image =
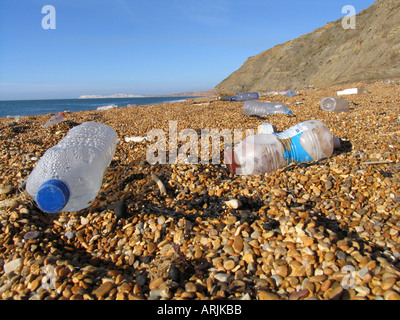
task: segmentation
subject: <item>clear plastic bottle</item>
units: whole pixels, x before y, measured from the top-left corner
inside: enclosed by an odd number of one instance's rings
[[[321,109],[325,111],[345,112],[349,110],[349,104],[347,100],[341,98],[331,97],[326,97],[321,100]]]
[[[223,101],[230,101],[232,97],[233,96],[225,95],[219,95],[218,98],[218,100]]]
[[[248,137],[241,142],[233,151],[229,151],[225,153],[225,161],[231,173],[241,175],[249,175],[273,172],[292,162],[306,162],[318,160],[332,155],[334,148],[338,144],[340,140],[332,138],[329,128],[322,122],[315,120],[310,120],[293,126],[281,133],[263,133]]]
[[[289,97],[294,97],[296,94],[296,90],[289,90],[288,92],[287,90],[286,96]]]
[[[28,178],[26,186],[26,190],[36,202],[40,209],[46,212],[51,213],[62,211],[67,212],[78,211],[90,206],[100,190],[105,170],[112,160],[116,147],[118,139],[114,129],[107,125],[95,122],[86,122],[71,129],[67,135],[58,144],[47,150],[36,165]]]
[[[255,100],[259,99],[259,94],[256,92],[250,92],[248,93],[238,94],[230,98],[230,101],[237,101],[241,102],[244,101]]]
[[[283,104],[279,103],[268,102],[252,101],[247,101],[243,106],[243,113],[247,116],[254,116],[252,115],[261,116],[265,116],[271,114],[292,114],[292,111],[288,110],[287,106]]]

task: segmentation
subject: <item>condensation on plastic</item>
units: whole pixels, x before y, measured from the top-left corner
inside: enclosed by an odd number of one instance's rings
[[[58,144],[47,150],[36,165],[34,169],[28,177],[26,188],[28,193],[35,199],[38,190],[42,184],[49,180],[55,179],[63,181],[68,187],[70,191],[70,198],[66,205],[62,210],[66,212],[78,211],[91,205],[100,190],[104,173],[111,161],[114,154],[117,142],[117,136],[114,130],[110,126],[95,122],[86,122],[70,130],[68,134]]]

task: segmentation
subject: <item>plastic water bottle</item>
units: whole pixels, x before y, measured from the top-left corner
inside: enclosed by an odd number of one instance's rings
[[[296,90],[290,90],[286,92],[286,96],[289,97],[294,97],[296,94]]]
[[[347,100],[341,98],[331,97],[326,97],[321,100],[321,109],[325,111],[345,112],[349,110],[349,104]]]
[[[279,169],[292,162],[298,163],[319,160],[332,155],[334,147],[339,147],[340,139],[332,137],[330,130],[324,123],[316,120],[310,120],[293,126],[281,133],[263,133],[248,137],[241,142],[233,151],[229,151],[225,153],[225,161],[229,170],[232,174],[245,175],[259,174],[272,172]]]
[[[255,100],[259,99],[259,94],[256,92],[250,92],[248,93],[238,94],[230,98],[230,101],[240,101],[238,102],[244,101]]]
[[[263,116],[271,114],[292,114],[292,111],[288,110],[287,106],[283,104],[279,103],[266,102],[254,101],[247,101],[243,106],[243,111],[246,116]]]
[[[49,213],[53,213],[61,211],[68,212],[78,211],[90,206],[100,190],[105,170],[112,160],[117,144],[117,135],[113,128],[107,125],[95,122],[86,122],[71,129],[67,135],[58,144],[47,150],[36,165],[27,180],[26,189],[35,201],[40,209]]]
[[[218,98],[218,100],[223,101],[230,101],[232,97],[233,96],[225,95],[219,95]]]

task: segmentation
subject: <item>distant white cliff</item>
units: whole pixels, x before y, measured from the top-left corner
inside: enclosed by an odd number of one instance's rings
[[[146,97],[143,95],[127,94],[123,94],[119,93],[121,94],[105,95],[82,95],[78,98],[81,99],[91,99],[108,98],[131,98]]]

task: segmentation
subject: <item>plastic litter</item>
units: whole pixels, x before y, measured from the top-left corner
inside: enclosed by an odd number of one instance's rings
[[[363,94],[368,93],[368,90],[364,88],[350,88],[342,91],[338,91],[337,94],[337,95],[341,96],[342,95],[346,95]]]
[[[230,100],[232,97],[233,96],[225,95],[219,95],[218,98],[218,100],[223,101],[230,101]]]
[[[332,137],[330,130],[323,122],[315,120],[310,120],[295,125],[281,133],[263,133],[248,137],[245,139],[232,151],[225,152],[225,161],[229,170],[232,174],[243,175],[248,175],[268,173],[279,169],[293,162],[299,163],[320,160],[331,156],[335,147],[340,147],[340,139]],[[259,132],[262,132],[262,128],[259,128]]]
[[[64,121],[65,119],[65,113],[64,115],[63,111],[52,116],[43,127],[44,128],[48,127],[53,125]]]
[[[256,92],[250,92],[248,93],[238,94],[230,98],[230,101],[237,101],[241,102],[244,101],[255,100],[259,99],[259,94]]]
[[[36,202],[39,208],[44,211],[50,213],[55,213],[60,211],[69,212],[78,211],[90,206],[100,190],[105,170],[112,160],[118,140],[115,132],[110,126],[95,122],[86,122],[71,129],[64,139],[63,139],[56,145],[46,151],[37,164],[27,179],[26,190]]]
[[[119,107],[115,104],[109,104],[111,105],[100,106],[96,109],[99,111],[103,111]]]
[[[148,141],[148,138],[146,137],[138,137],[135,136],[131,137],[125,137],[125,142],[131,142],[140,143],[146,141]]]
[[[296,94],[296,90],[290,90],[286,92],[286,96],[289,97],[294,97]]]
[[[268,123],[262,123],[258,128],[258,134],[269,133],[275,133],[277,131],[276,126],[273,125]]]
[[[279,103],[268,102],[252,101],[248,101],[244,103],[243,108],[243,113],[247,116],[264,116],[272,114],[292,114],[292,111],[288,110],[287,106],[283,104]]]
[[[347,100],[341,98],[331,97],[326,97],[321,100],[321,104],[320,105],[322,110],[326,111],[345,112],[349,110],[349,104]]]

